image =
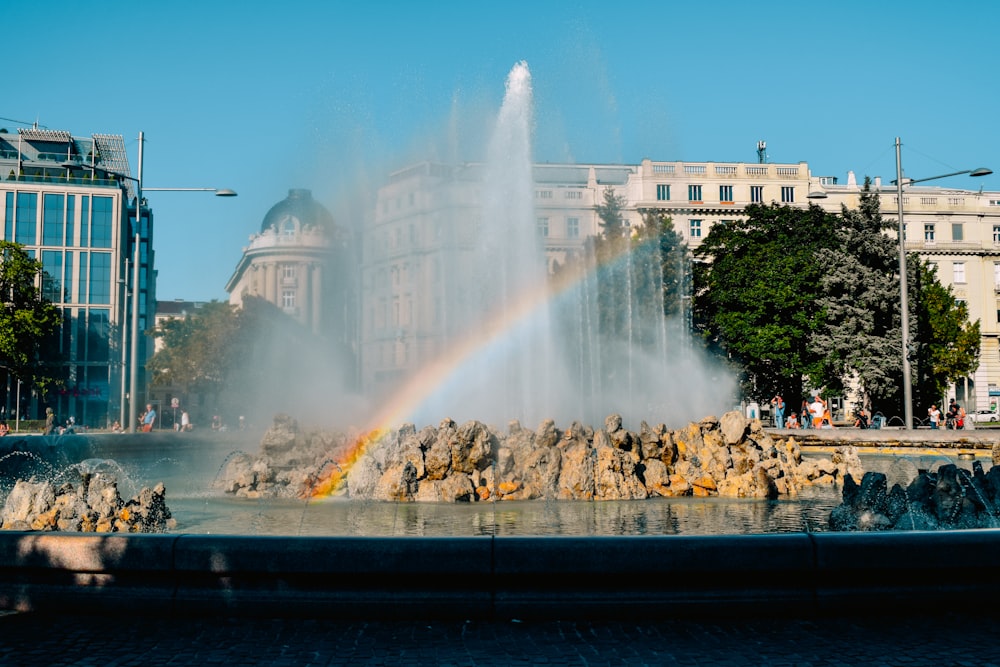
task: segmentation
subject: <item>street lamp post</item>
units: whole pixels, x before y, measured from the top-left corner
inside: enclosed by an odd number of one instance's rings
[[[138,177],[134,179],[136,186],[136,225],[134,239],[132,301],[129,382],[129,402],[128,433],[136,432],[138,417],[138,407],[137,403],[139,332],[141,261],[141,225],[143,193],[143,185],[142,181],[143,163],[144,133],[140,130],[138,140]],[[217,196],[230,197],[238,196],[234,190],[214,188],[146,188],[145,191],[214,192]]]
[[[905,236],[903,190],[904,179],[901,164],[901,144],[900,137],[895,138],[896,168],[897,176],[895,183],[897,190],[898,230],[900,291],[903,397],[904,403],[904,427],[908,430],[913,429],[912,381],[910,361],[910,350],[907,273],[907,264],[905,244]],[[988,175],[993,172],[985,167],[971,170],[964,170],[936,176],[918,179],[907,179],[907,184],[911,184],[966,174],[975,177]]]

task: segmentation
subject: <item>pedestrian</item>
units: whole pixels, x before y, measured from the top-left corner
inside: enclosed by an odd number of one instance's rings
[[[781,395],[777,395],[770,400],[774,410],[774,420],[776,428],[781,429],[785,428],[785,405]]]
[[[813,398],[812,402],[809,404],[808,408],[812,423],[812,428],[817,429],[821,427],[827,413],[825,401],[817,394]]]
[[[143,432],[151,432],[155,423],[157,415],[151,404],[146,404],[146,410],[141,419],[142,429]]]
[[[186,410],[182,410],[181,417],[181,431],[189,431],[192,429],[189,414]]]
[[[935,404],[931,404],[933,405],[928,409],[929,420],[930,424],[930,428],[935,430],[939,428],[939,424],[941,417],[941,413]]]

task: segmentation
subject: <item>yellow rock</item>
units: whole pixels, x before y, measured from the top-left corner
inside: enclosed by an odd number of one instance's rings
[[[711,491],[717,490],[717,486],[715,480],[710,476],[706,475],[694,482],[694,486],[697,488],[702,488]]]

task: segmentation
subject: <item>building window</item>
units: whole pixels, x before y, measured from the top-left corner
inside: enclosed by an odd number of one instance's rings
[[[14,242],[26,245],[36,245],[37,229],[36,221],[37,215],[37,193],[18,192],[17,197],[17,204]]]
[[[750,186],[750,201],[753,203],[763,203],[763,186],[756,185],[754,186]]]
[[[689,227],[689,236],[692,238],[701,238],[702,234],[702,220],[691,219]]]
[[[296,269],[295,265],[291,264],[284,264],[282,267],[282,275],[284,279],[294,279],[296,276]]]
[[[665,201],[670,200],[670,184],[657,184],[656,189],[656,199],[660,201]]]
[[[549,219],[546,217],[538,217],[537,220],[537,225],[538,235],[541,237],[548,237],[549,233]]]
[[[1000,225],[993,225],[993,244],[1000,244]]]
[[[43,218],[42,222],[43,230],[42,234],[43,238],[42,243],[49,246],[59,246],[64,245],[65,217],[65,197],[61,194],[45,194],[43,198]]]
[[[719,185],[719,193],[720,202],[727,203],[733,203],[733,185]]]
[[[579,238],[579,219],[574,217],[567,219],[567,238]]]
[[[952,241],[958,242],[963,241],[964,232],[962,223],[952,223]]]
[[[953,283],[958,284],[964,284],[966,281],[965,266],[965,262],[953,262]]]
[[[1000,262],[994,262],[994,279],[995,291],[1000,292]]]
[[[935,223],[924,223],[924,238],[925,242],[933,242],[935,239]]]
[[[63,252],[43,250],[41,254],[43,267],[42,278],[42,297],[52,302],[62,302]]]
[[[90,256],[88,303],[93,304],[110,304],[111,282],[111,253],[92,252]]]
[[[575,190],[567,190],[565,193],[565,199],[582,199],[582,192]]]
[[[781,199],[782,203],[792,203],[795,201],[794,194],[794,186],[781,186]]]
[[[689,201],[696,202],[702,202],[702,185],[688,185],[688,197]]]
[[[283,290],[282,295],[282,306],[285,310],[289,310],[294,309],[296,304],[295,291],[293,290]]]
[[[536,198],[541,199],[552,199],[552,190],[541,190],[536,192]]]

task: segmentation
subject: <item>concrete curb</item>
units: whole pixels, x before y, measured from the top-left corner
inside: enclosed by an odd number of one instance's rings
[[[813,533],[713,536],[388,538],[382,537],[325,537],[303,538],[182,535],[109,535],[15,532],[0,532],[0,610],[144,615],[207,615],[373,619],[564,619],[680,617],[698,615],[804,616],[837,613],[921,614],[942,604],[960,607],[1000,595],[1000,529],[964,531],[869,533]]]

